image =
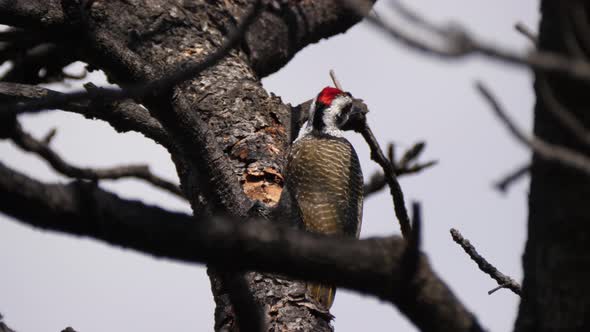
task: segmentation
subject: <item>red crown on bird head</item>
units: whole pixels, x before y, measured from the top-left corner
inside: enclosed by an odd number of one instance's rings
[[[331,87],[325,87],[319,94],[317,98],[317,102],[318,101],[325,105],[330,105],[336,96],[337,96],[344,93],[339,89]]]

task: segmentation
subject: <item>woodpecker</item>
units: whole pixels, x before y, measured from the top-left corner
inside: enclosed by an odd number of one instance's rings
[[[316,97],[310,107],[308,120],[292,145],[288,158],[286,184],[300,216],[304,229],[310,232],[335,236],[358,237],[361,225],[363,197],[363,177],[358,157],[351,143],[343,137],[342,127],[354,111],[352,105],[353,100],[351,94],[335,88],[326,87]],[[311,297],[329,309],[334,299],[335,291],[334,286],[308,283],[307,288]]]

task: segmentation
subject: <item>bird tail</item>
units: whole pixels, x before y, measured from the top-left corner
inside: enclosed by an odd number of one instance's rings
[[[335,296],[336,288],[332,286],[322,284],[312,283],[308,283],[307,288],[309,295],[321,304],[325,306],[326,309],[330,309],[332,305]]]

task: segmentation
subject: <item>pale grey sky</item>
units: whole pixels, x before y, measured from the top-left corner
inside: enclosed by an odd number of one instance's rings
[[[493,331],[511,331],[519,299],[509,291],[501,290],[489,297],[486,292],[497,284],[479,270],[450,238],[448,228],[457,227],[498,268],[518,280],[522,278],[521,260],[525,239],[528,180],[519,182],[503,197],[492,188],[492,183],[509,171],[527,161],[531,155],[510,137],[472,87],[474,79],[482,79],[491,86],[519,124],[530,131],[534,102],[529,71],[475,57],[453,62],[423,56],[393,42],[366,24],[359,24],[346,33],[311,46],[300,52],[283,70],[262,81],[268,90],[295,104],[313,97],[323,87],[330,84],[327,70],[335,69],[344,87],[355,96],[365,99],[371,110],[369,121],[383,146],[390,140],[405,148],[420,139],[428,143],[424,159],[439,159],[439,165],[418,175],[400,180],[408,201],[417,200],[423,204],[424,248],[436,270],[465,304],[477,314],[483,325]],[[0,310],[9,326],[21,332],[59,331],[69,325],[82,332],[123,331],[212,331],[214,305],[204,267],[157,259],[90,240],[33,229],[0,214]],[[60,112],[53,112],[42,115],[22,117],[24,127],[40,137],[55,126],[59,133],[52,144],[68,161],[85,166],[108,166],[125,163],[148,162],[156,173],[176,180],[174,168],[165,150],[138,134],[117,134],[107,124]],[[538,18],[538,0],[455,0],[442,2],[438,0],[414,0],[412,6],[437,22],[458,21],[482,38],[524,52],[531,44],[512,29],[518,20],[536,30]],[[336,331],[383,330],[414,331],[413,326],[390,305],[352,292],[339,290],[333,308]],[[387,235],[399,232],[388,193],[384,192],[365,201],[362,237]],[[120,194],[173,209],[189,211],[188,206],[176,198],[133,180],[101,183],[104,187]],[[46,181],[65,181],[36,158],[22,153],[6,142],[0,142],[0,161]],[[377,169],[361,139],[350,134],[361,160],[365,179]],[[387,1],[380,1],[377,8],[380,15],[387,17]],[[105,85],[102,75],[92,74],[90,80]],[[51,85],[53,89],[68,90],[66,85]]]

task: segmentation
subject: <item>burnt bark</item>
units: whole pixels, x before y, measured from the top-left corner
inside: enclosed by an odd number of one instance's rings
[[[590,195],[590,177],[582,172],[556,163],[547,161],[534,154],[532,163],[529,203],[528,238],[523,259],[524,273],[523,296],[516,325],[516,331],[585,331],[590,329],[590,270],[588,266],[590,259],[590,247],[587,242],[590,235],[590,207],[587,202]],[[590,148],[582,142],[550,112],[539,87],[539,80],[545,79],[556,97],[586,128],[590,127],[590,100],[587,95],[588,83],[557,74],[537,74],[534,131],[536,136],[551,143],[567,147],[586,155],[590,154]],[[588,40],[589,32],[588,27],[589,9],[587,4],[581,1],[552,1],[546,0],[541,2],[542,20],[540,26],[539,45],[540,49],[588,59]],[[586,27],[577,26],[580,20],[574,18],[579,14]]]
[[[145,105],[175,143],[172,157],[176,164],[182,187],[195,212],[223,214],[245,217],[255,199],[270,207],[278,202],[283,186],[283,170],[287,149],[290,108],[278,98],[269,95],[260,85],[260,78],[280,68],[300,49],[309,43],[345,30],[360,18],[334,1],[323,2],[301,1],[297,2],[278,2],[265,6],[258,22],[251,29],[246,40],[219,63],[196,78],[164,91],[156,91],[137,101]],[[198,61],[215,51],[251,5],[251,1],[202,2],[195,1],[92,1],[85,8],[74,1],[63,1],[56,7],[54,2],[42,3],[17,2],[4,11],[19,14],[22,19],[40,18],[38,22],[28,22],[33,26],[38,27],[64,23],[58,28],[76,42],[76,54],[93,67],[103,69],[111,81],[123,86],[157,79],[188,60]],[[307,299],[301,297],[301,287],[299,283],[272,276],[253,274],[247,279],[257,300],[267,308],[272,329],[285,329],[330,330],[327,318],[315,315]],[[236,319],[225,287],[213,273],[213,293],[217,304],[216,330],[234,329]],[[17,23],[7,14],[4,18],[6,23]],[[254,36],[267,36],[268,40],[260,40]],[[268,292],[281,295],[269,297]],[[285,298],[298,299],[285,302]]]

